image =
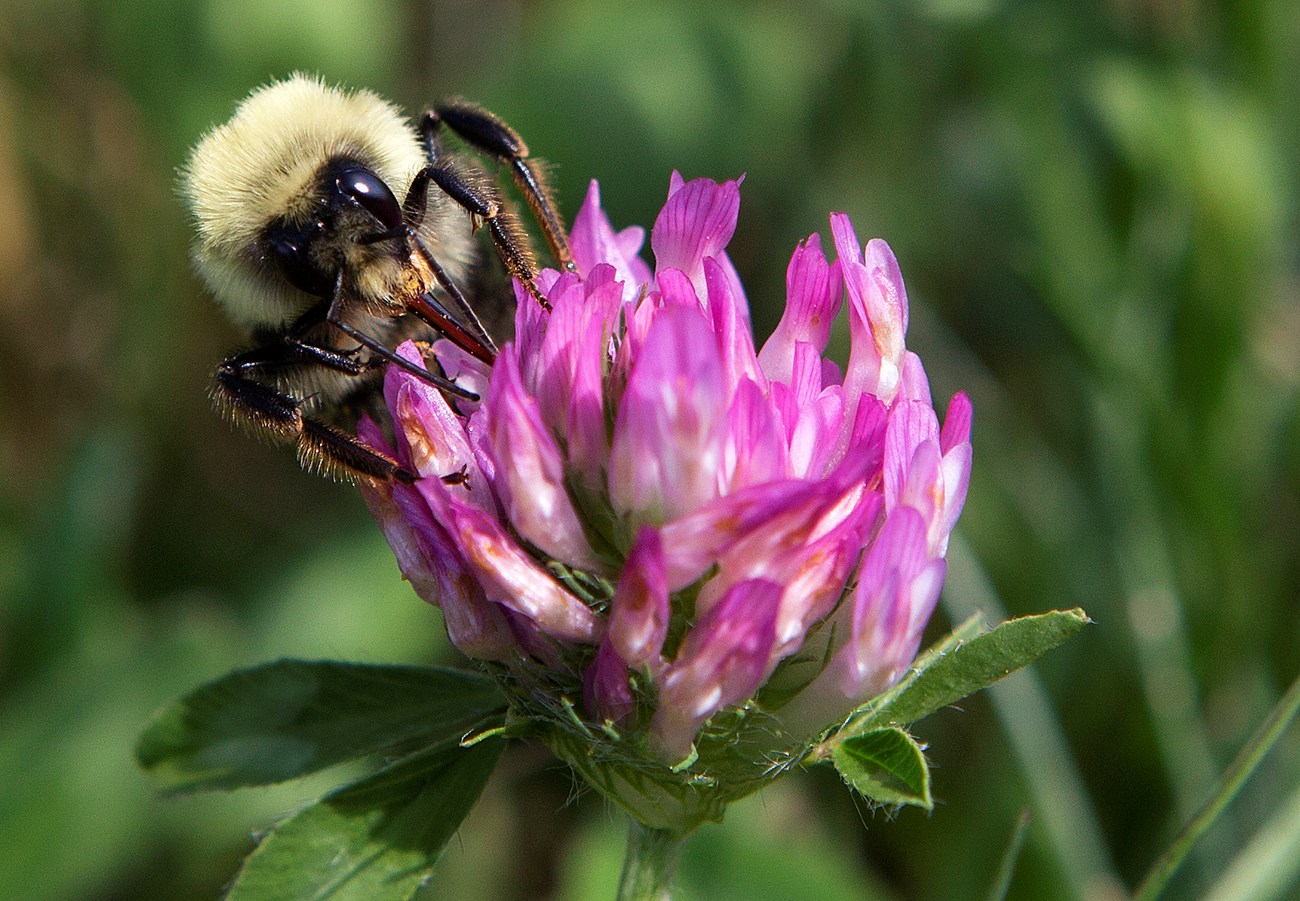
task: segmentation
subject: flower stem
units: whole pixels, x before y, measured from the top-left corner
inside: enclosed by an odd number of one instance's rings
[[[634,820],[629,820],[626,854],[616,901],[670,901],[670,885],[683,839],[667,831],[648,827]]]

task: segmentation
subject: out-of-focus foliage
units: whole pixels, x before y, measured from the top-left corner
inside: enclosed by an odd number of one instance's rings
[[[300,68],[383,92],[415,109],[438,95],[469,95],[505,116],[546,159],[569,216],[594,176],[616,224],[649,223],[675,166],[689,176],[747,176],[733,257],[749,288],[760,335],[776,323],[789,250],[837,208],[896,249],[914,306],[910,336],[942,397],[964,387],[975,401],[975,471],[946,601],[954,621],[979,602],[995,616],[1083,605],[1099,624],[991,697],[930,718],[917,731],[934,765],[935,813],[857,811],[831,773],[788,782],[699,833],[682,863],[682,898],[983,898],[1025,806],[1034,814],[1009,897],[1109,898],[1138,879],[1300,667],[1300,261],[1296,175],[1300,168],[1300,7],[1291,2],[1006,2],[601,3],[594,0],[291,0],[6,0],[0,7],[0,658],[0,898],[215,898],[257,831],[323,786],[158,801],[133,765],[130,747],[152,709],[224,670],[288,654],[376,661],[451,661],[437,616],[410,593],[353,491],[300,473],[290,453],[246,440],[211,414],[205,395],[209,368],[239,341],[190,275],[174,173],[190,143],[259,81]],[[571,785],[543,754],[514,750],[444,859],[436,898],[611,898],[624,827],[592,797],[570,798]],[[1295,868],[1265,849],[1300,840],[1300,738],[1291,731],[1203,844],[1170,895],[1196,897],[1228,873],[1233,897],[1286,897],[1297,891]]]

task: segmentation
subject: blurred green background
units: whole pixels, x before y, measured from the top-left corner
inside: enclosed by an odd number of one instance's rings
[[[837,209],[851,213],[861,236],[886,235],[899,257],[913,304],[909,344],[923,355],[939,402],[963,388],[975,401],[975,472],[936,633],[977,606],[998,617],[1082,604],[1098,623],[1025,675],[917,727],[934,764],[937,811],[874,815],[853,803],[832,773],[806,773],[752,799],[694,839],[682,867],[680,899],[984,898],[1023,808],[1033,816],[1009,896],[1110,901],[1135,884],[1300,668],[1300,260],[1296,174],[1300,159],[1300,4],[1284,0],[1214,4],[1194,0],[841,2],[604,4],[595,0],[205,0],[0,0],[0,669],[0,899],[215,899],[258,832],[325,784],[164,801],[154,798],[130,757],[134,738],[155,708],[225,669],[290,654],[376,661],[450,660],[437,614],[410,593],[354,491],[301,473],[289,452],[250,441],[212,414],[205,394],[209,369],[241,340],[199,288],[186,259],[189,225],[175,194],[176,170],[192,141],[256,84],[299,68],[389,95],[414,111],[439,95],[466,94],[504,115],[549,161],[568,217],[596,177],[615,225],[652,223],[672,169],[717,179],[747,173],[733,257],[751,294],[760,338],[776,324],[789,250]],[[429,897],[611,899],[624,830],[619,819],[534,749],[513,752],[443,860]],[[1300,898],[1300,736],[1290,730],[1175,883],[1170,897]]]

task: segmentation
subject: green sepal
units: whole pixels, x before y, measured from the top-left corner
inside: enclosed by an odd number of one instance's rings
[[[506,703],[495,683],[480,674],[447,668],[358,664],[327,661],[282,660],[231,673],[202,686],[160,713],[142,735],[136,749],[137,759],[166,792],[273,784],[358,757],[451,739],[501,723]]]
[[[849,737],[835,745],[831,760],[844,781],[871,802],[886,806],[908,805],[933,810],[929,772],[922,748],[905,729],[897,727],[885,727]]]
[[[501,739],[487,739],[465,749],[450,739],[335,791],[276,826],[245,861],[225,899],[229,901],[407,901],[427,881],[442,850],[478,798],[506,743]]]
[[[1091,622],[1081,608],[1064,611],[1055,611],[1011,619],[980,635],[978,618],[969,619],[943,641],[921,656],[901,681],[856,712],[837,734],[844,737],[860,734],[886,724],[910,724],[942,708],[971,695],[1031,663]]]

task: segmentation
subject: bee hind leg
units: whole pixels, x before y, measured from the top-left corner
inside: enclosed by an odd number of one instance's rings
[[[354,481],[359,478],[386,481],[414,482],[416,476],[389,457],[365,446],[354,437],[337,428],[303,413],[302,402],[265,383],[251,377],[251,373],[263,367],[271,357],[258,350],[225,360],[214,373],[212,394],[215,405],[228,418],[257,434],[275,441],[295,443],[299,459],[304,468],[339,480]]]

